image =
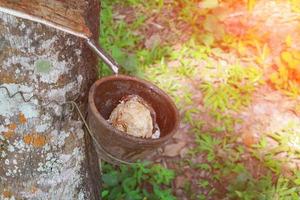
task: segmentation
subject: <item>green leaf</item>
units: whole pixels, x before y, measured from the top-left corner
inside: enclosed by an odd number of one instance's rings
[[[159,186],[155,185],[154,184],[153,190],[154,188],[154,194],[156,194],[157,198],[160,200],[175,200],[175,197],[171,194],[171,190],[162,190]]]
[[[126,193],[125,200],[141,200],[142,198],[142,196],[139,191],[129,191]]]
[[[118,176],[117,172],[113,171],[111,173],[105,174],[102,175],[102,180],[104,183],[105,184],[108,186],[113,187],[111,186],[116,186],[118,183]]]
[[[138,63],[137,59],[135,55],[131,55],[127,56],[127,57],[123,65],[123,66],[126,70],[127,71],[133,73],[137,72],[138,68],[138,64],[136,63]]]
[[[124,53],[123,52],[121,49],[116,46],[112,46],[111,48],[112,56],[117,62],[122,63],[126,60],[126,54]]]
[[[127,177],[124,181],[123,179],[122,186],[123,188],[126,193],[130,193],[128,192],[135,190],[137,186],[137,182],[135,178],[133,177]]]
[[[209,181],[205,180],[200,180],[199,183],[198,183],[200,187],[205,188],[208,186],[209,186]]]
[[[101,193],[101,197],[103,198],[107,196],[109,193],[109,191],[107,190],[103,190]]]
[[[109,200],[113,200],[122,199],[123,195],[122,190],[122,188],[118,186],[112,188],[108,197]]]

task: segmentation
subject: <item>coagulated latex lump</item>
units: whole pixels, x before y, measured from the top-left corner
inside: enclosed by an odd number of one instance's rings
[[[148,105],[140,96],[136,95],[129,95],[122,98],[120,103],[117,106],[112,112],[108,121],[112,124],[113,127],[123,132],[136,137],[147,138],[151,138],[154,132],[158,133],[157,132],[156,117],[153,108]]]

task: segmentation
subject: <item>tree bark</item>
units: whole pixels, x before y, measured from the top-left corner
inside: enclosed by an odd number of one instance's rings
[[[31,100],[25,103],[19,93],[10,99],[5,88],[0,89],[0,199],[51,199],[55,200],[74,199],[100,199],[100,186],[99,188],[100,174],[96,155],[93,150],[91,140],[83,130],[83,125],[75,111],[68,106],[64,116],[62,107],[55,102],[60,104],[75,99],[81,110],[85,112],[88,90],[97,77],[96,67],[97,59],[81,39],[38,23],[22,19],[0,12],[0,87],[6,87],[11,94],[19,91],[24,93],[25,100]],[[80,13],[73,16],[75,22],[79,14],[84,21],[84,26],[90,30],[96,39],[98,35],[99,5],[99,0],[76,0],[80,8]],[[60,4],[55,4],[53,12],[61,11]],[[27,1],[15,0],[10,2],[23,3]],[[64,2],[56,0],[55,2]]]
[[[12,9],[19,12],[28,14],[35,17],[48,21],[56,25],[68,28],[76,32],[79,32],[90,37],[92,34],[90,30],[86,25],[88,16],[92,16],[90,14],[90,10],[83,9],[86,8],[87,1],[81,0],[70,0],[66,1],[54,0],[48,1],[50,0],[0,0],[0,6],[5,8]],[[98,7],[91,7],[88,9],[94,9]],[[98,21],[99,20],[93,20],[89,22]],[[97,1],[89,1],[94,3]],[[97,17],[97,13],[92,13],[96,14]]]

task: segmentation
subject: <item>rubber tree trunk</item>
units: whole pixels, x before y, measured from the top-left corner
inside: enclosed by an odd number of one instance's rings
[[[31,100],[26,103],[19,94],[9,99],[6,89],[0,89],[0,199],[50,199],[54,200],[77,199],[100,199],[99,184],[100,177],[97,159],[92,147],[90,138],[83,130],[83,125],[75,111],[68,107],[63,118],[62,115],[62,107],[53,101],[61,103],[76,99],[83,113],[85,110],[88,90],[97,77],[96,67],[97,59],[87,47],[82,40],[71,35],[37,23],[22,19],[0,12],[0,87],[6,87],[11,94],[20,91],[24,93],[25,100]],[[98,36],[99,0],[80,0],[80,15],[85,21],[86,25],[94,36]],[[59,6],[61,1],[50,1],[58,3],[53,6]],[[57,11],[61,12],[65,9],[57,7]],[[25,1],[10,1],[14,2],[27,2]],[[56,12],[56,8],[51,11]]]

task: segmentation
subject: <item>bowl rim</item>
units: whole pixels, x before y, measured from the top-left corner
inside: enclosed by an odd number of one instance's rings
[[[113,75],[109,76],[103,77],[94,82],[94,83],[90,89],[88,99],[88,104],[90,108],[90,109],[93,113],[94,117],[108,129],[110,129],[119,137],[136,143],[143,144],[158,144],[168,140],[170,138],[175,134],[178,129],[180,120],[179,116],[179,112],[175,104],[168,94],[158,87],[150,82],[136,77],[125,75]],[[119,130],[114,128],[100,113],[97,108],[95,104],[94,98],[95,90],[100,85],[106,82],[110,81],[114,81],[117,80],[122,80],[133,81],[138,82],[145,85],[145,86],[149,87],[164,98],[169,102],[172,109],[175,114],[175,122],[173,130],[168,134],[164,136],[157,139],[145,138],[136,137],[126,134],[123,132]]]

